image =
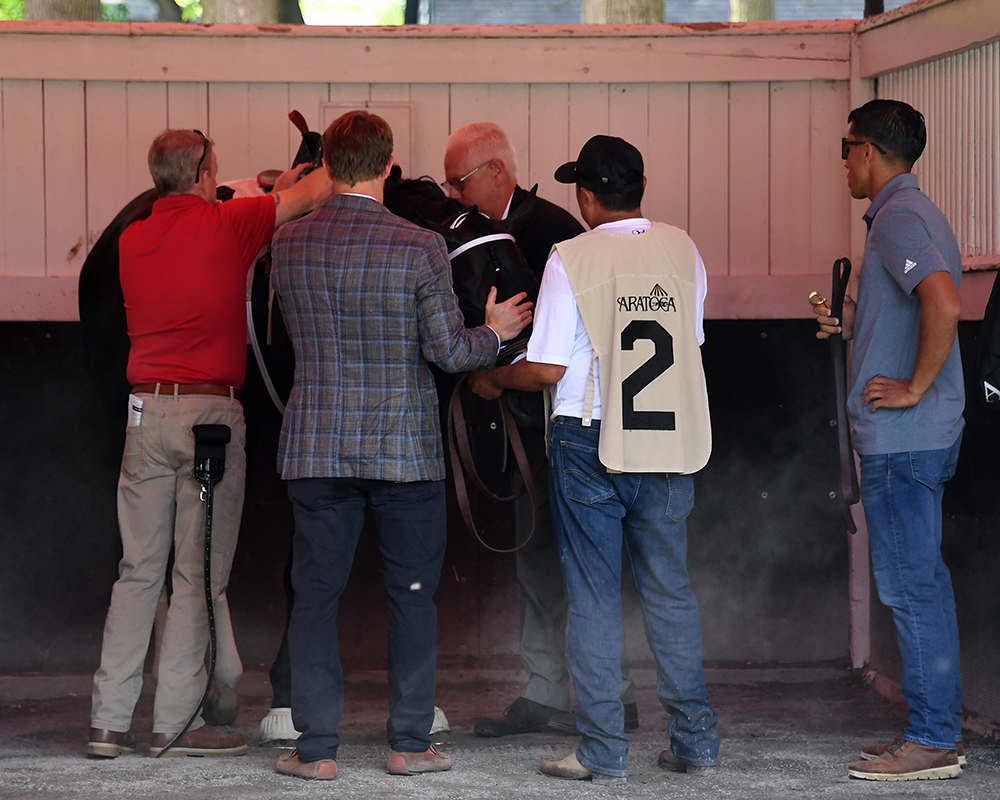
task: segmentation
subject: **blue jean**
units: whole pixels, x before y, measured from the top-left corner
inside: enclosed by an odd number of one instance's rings
[[[942,502],[944,483],[954,475],[962,436],[947,449],[861,456],[861,498],[865,509],[875,581],[880,600],[892,610],[903,667],[902,697],[911,707],[904,739],[932,747],[952,749],[961,737],[961,689],[958,628],[950,574],[941,554],[942,524]]]
[[[289,631],[292,719],[301,734],[296,744],[302,762],[336,757],[340,739],[338,731],[344,704],[344,686],[336,621],[340,597],[345,587],[368,509],[372,511],[378,529],[385,584],[391,609],[388,637],[388,677],[389,713],[386,736],[393,751],[424,752],[430,746],[429,733],[433,721],[437,630],[433,597],[438,585],[446,543],[446,513],[443,481],[400,483],[349,478],[314,478],[289,481],[288,488],[295,521],[292,575],[294,599]]]
[[[692,766],[716,765],[719,745],[716,713],[709,704],[702,663],[702,641],[696,600],[690,588],[686,564],[687,548],[686,519],[695,502],[692,476],[639,473],[609,473],[598,460],[599,420],[584,428],[578,419],[558,418],[553,427],[550,451],[550,489],[554,524],[569,607],[567,649],[577,700],[577,727],[582,737],[577,752],[578,761],[590,771],[616,777],[626,776],[629,740],[624,731],[624,709],[620,698],[622,682],[620,659],[622,637],[621,584],[623,540],[631,562],[633,577],[642,606],[645,634],[657,665],[657,695],[671,717],[668,727],[672,752]]]

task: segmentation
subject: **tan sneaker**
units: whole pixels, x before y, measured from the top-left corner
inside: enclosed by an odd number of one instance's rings
[[[849,768],[849,776],[862,779],[895,781],[910,780],[944,779],[958,777],[961,773],[955,750],[934,748],[901,739],[900,742],[893,744],[879,757],[852,763]]]
[[[275,771],[281,774],[296,776],[309,780],[333,780],[337,774],[337,766],[334,759],[321,759],[316,761],[306,762],[300,761],[297,750],[281,755],[275,767]]]
[[[874,760],[882,755],[893,745],[897,744],[903,740],[903,733],[899,733],[892,741],[888,742],[865,745],[861,751],[861,757],[866,760]],[[956,743],[956,754],[959,765],[964,767],[968,762],[964,754],[963,743],[960,741]]]
[[[452,760],[447,754],[441,753],[432,745],[424,752],[413,752],[393,751],[388,762],[388,773],[396,775],[412,775],[429,772],[448,771],[452,766]]]

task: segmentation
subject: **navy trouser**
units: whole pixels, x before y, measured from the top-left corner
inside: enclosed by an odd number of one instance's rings
[[[345,588],[367,512],[372,511],[378,530],[384,577],[391,608],[388,648],[389,717],[386,736],[393,751],[424,752],[430,745],[428,734],[434,717],[436,646],[436,609],[432,597],[438,586],[446,542],[446,513],[443,481],[402,483],[349,478],[312,478],[289,481],[288,488],[295,520],[292,575],[295,598],[289,631],[292,719],[301,734],[296,744],[303,762],[336,757],[340,738],[338,730],[343,710],[343,678],[336,621],[340,596]]]

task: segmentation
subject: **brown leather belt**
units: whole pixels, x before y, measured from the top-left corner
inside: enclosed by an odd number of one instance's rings
[[[164,383],[148,383],[146,384],[138,384],[132,387],[132,393],[150,393],[162,396],[195,394],[224,396],[239,400],[241,395],[240,390],[226,385],[214,384],[186,384]]]

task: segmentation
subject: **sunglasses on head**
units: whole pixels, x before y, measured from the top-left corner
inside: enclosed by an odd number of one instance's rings
[[[205,134],[198,130],[194,130],[195,133],[202,137],[203,141],[203,151],[198,163],[196,170],[196,175],[195,184],[199,183],[200,179],[200,173],[202,170],[202,166],[206,157],[209,144],[210,143],[208,138]]]

